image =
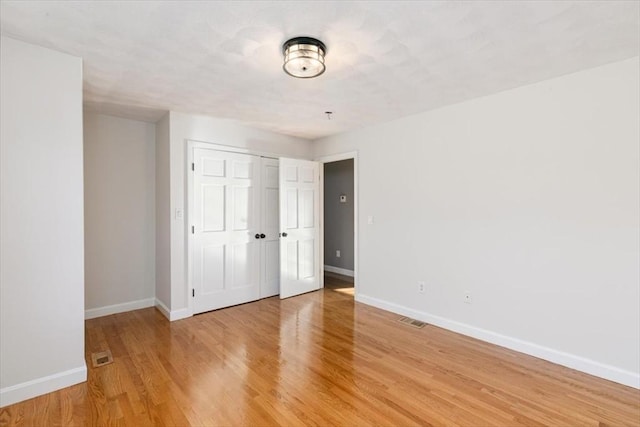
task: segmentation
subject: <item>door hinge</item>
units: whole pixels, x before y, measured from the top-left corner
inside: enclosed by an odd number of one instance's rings
[[[192,171],[195,171],[195,165],[196,164],[192,163]]]
[[[192,228],[192,234],[196,233],[195,232],[195,226],[190,227]]]
[[[195,297],[195,289],[192,289],[192,297]]]

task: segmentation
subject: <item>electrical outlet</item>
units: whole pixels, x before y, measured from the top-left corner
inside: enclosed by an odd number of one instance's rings
[[[341,252],[340,250],[336,250],[336,257],[339,258],[341,257]]]
[[[418,292],[420,293],[424,293],[426,289],[426,285],[424,281],[419,281],[417,282],[418,286]]]
[[[464,302],[468,304],[471,304],[473,301],[472,294],[468,291],[467,290],[464,294]]]

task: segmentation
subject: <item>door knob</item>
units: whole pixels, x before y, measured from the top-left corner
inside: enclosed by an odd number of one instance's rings
[[[260,234],[260,238],[262,239],[266,237],[266,235],[264,234]]]
[[[260,239],[260,234],[255,234],[255,238],[258,239]]]
[[[284,231],[281,235],[283,236],[281,237],[287,237],[288,234],[285,232]]]

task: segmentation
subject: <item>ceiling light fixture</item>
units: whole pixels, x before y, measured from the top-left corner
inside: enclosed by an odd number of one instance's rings
[[[326,70],[324,58],[326,51],[325,45],[320,41],[314,38],[308,37],[297,37],[291,39],[284,43],[283,47],[284,61],[283,68],[286,73],[294,77],[301,78],[312,78],[321,75]]]

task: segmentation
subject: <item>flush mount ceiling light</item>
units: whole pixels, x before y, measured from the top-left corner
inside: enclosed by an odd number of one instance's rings
[[[320,75],[326,70],[324,59],[326,48],[322,42],[314,38],[306,37],[297,37],[291,39],[284,43],[283,47],[284,61],[283,68],[286,73],[294,77],[301,78],[312,78]]]

